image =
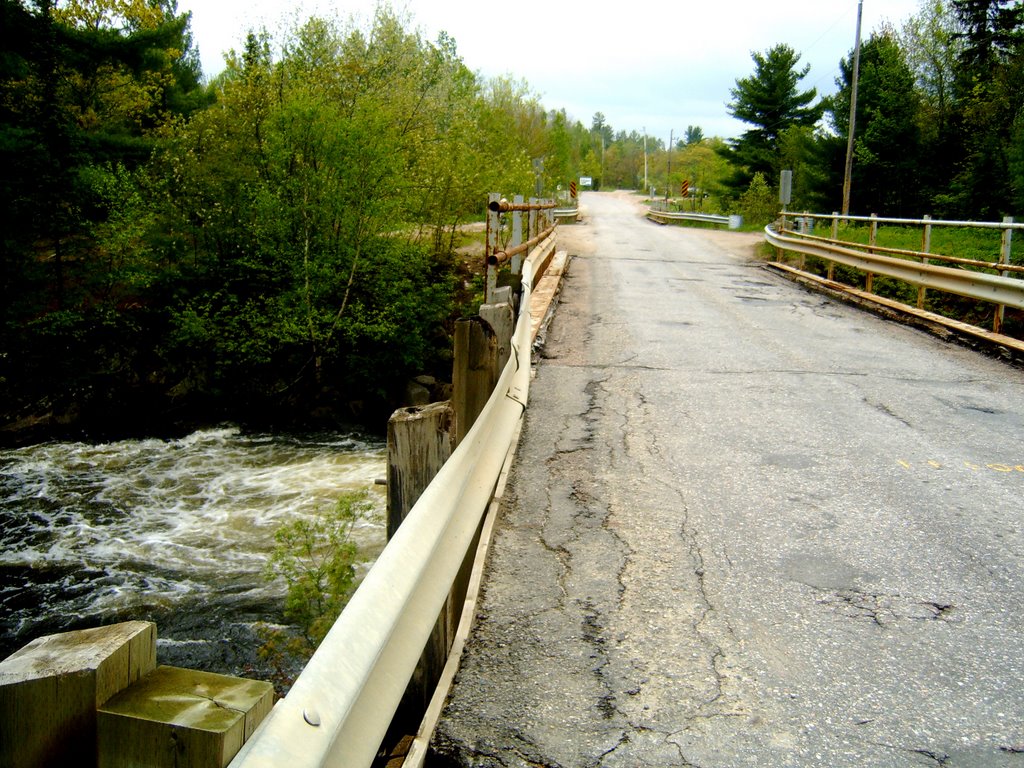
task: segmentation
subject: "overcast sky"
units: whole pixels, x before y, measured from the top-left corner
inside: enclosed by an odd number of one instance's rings
[[[644,130],[667,141],[672,130],[678,138],[689,125],[699,126],[706,136],[734,137],[747,128],[729,115],[726,106],[737,79],[753,73],[752,51],[763,52],[780,43],[790,44],[812,68],[801,88],[816,87],[819,93],[832,93],[840,59],[852,52],[856,33],[857,0],[700,0],[596,3],[583,0],[517,0],[511,3],[461,0],[395,0],[390,6],[431,41],[443,30],[453,36],[465,65],[484,76],[509,75],[526,81],[548,109],[563,109],[589,127],[594,113],[601,111],[614,130]],[[208,76],[223,69],[223,52],[242,47],[248,29],[265,27],[277,41],[281,31],[314,14],[367,25],[378,2],[371,0],[179,0],[179,11],[192,11],[192,31]],[[863,0],[863,38],[887,20],[899,28],[907,17],[920,11],[920,0]]]

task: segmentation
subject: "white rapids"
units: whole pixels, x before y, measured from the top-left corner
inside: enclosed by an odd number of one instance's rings
[[[274,546],[274,533],[284,522],[330,509],[345,492],[369,489],[376,505],[372,518],[360,520],[354,533],[367,568],[384,544],[384,490],[373,483],[387,472],[384,442],[340,433],[293,436],[246,434],[234,427],[201,430],[177,440],[145,439],[100,444],[50,443],[0,452],[0,659],[36,635],[129,618],[148,618],[151,613],[208,610],[223,622],[233,611],[251,617],[263,607],[279,601],[285,586],[266,577],[265,566]]]

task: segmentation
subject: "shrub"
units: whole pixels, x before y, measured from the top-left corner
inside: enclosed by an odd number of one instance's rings
[[[290,675],[285,672],[305,663],[326,635],[349,599],[356,585],[355,565],[358,561],[357,548],[350,535],[357,520],[370,514],[374,508],[368,491],[348,493],[341,497],[332,511],[325,513],[318,510],[312,518],[301,518],[286,523],[275,532],[276,545],[267,563],[266,574],[269,579],[283,578],[287,585],[284,608],[285,627],[264,624],[259,631],[265,641],[259,652],[262,658],[271,662],[278,671],[279,682],[287,682]]]

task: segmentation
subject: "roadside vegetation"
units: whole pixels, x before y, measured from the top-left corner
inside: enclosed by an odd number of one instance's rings
[[[511,78],[483,79],[464,66],[453,39],[425,40],[394,12],[382,7],[365,29],[314,16],[276,38],[255,29],[214,80],[203,79],[185,15],[169,0],[0,0],[0,239],[0,432],[9,439],[164,432],[224,418],[272,426],[367,421],[379,426],[412,375],[448,375],[452,322],[473,308],[480,272],[465,255],[463,225],[479,219],[488,191],[531,191],[534,159],[544,158],[542,183],[548,194],[565,193],[570,180],[589,175],[597,188],[642,188],[646,157],[648,185],[659,197],[689,181],[688,209],[742,215],[751,227],[774,219],[780,170],[794,170],[792,210],[838,211],[849,121],[853,53],[843,62],[836,95],[824,98],[799,84],[807,72],[798,52],[783,43],[753,54],[753,71],[722,98],[750,130],[733,139],[708,136],[692,125],[673,146],[634,130],[614,130],[599,111],[587,126],[563,110],[542,105],[526,83]],[[862,45],[851,212],[889,216],[996,220],[1024,209],[1024,12],[1020,3],[1003,0],[923,0],[920,12],[902,28],[879,29]]]

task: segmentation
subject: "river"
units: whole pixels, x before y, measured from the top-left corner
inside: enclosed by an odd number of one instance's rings
[[[277,529],[288,520],[329,509],[344,492],[369,488],[376,507],[370,519],[359,519],[353,534],[360,549],[362,576],[385,543],[384,488],[373,483],[386,475],[386,452],[382,440],[340,433],[290,436],[245,433],[230,426],[199,431],[178,440],[145,439],[98,444],[51,443],[0,451],[0,659],[38,636],[139,618],[157,622],[159,663],[265,678],[271,673],[258,656],[257,622],[280,623],[286,584],[264,574]]]

